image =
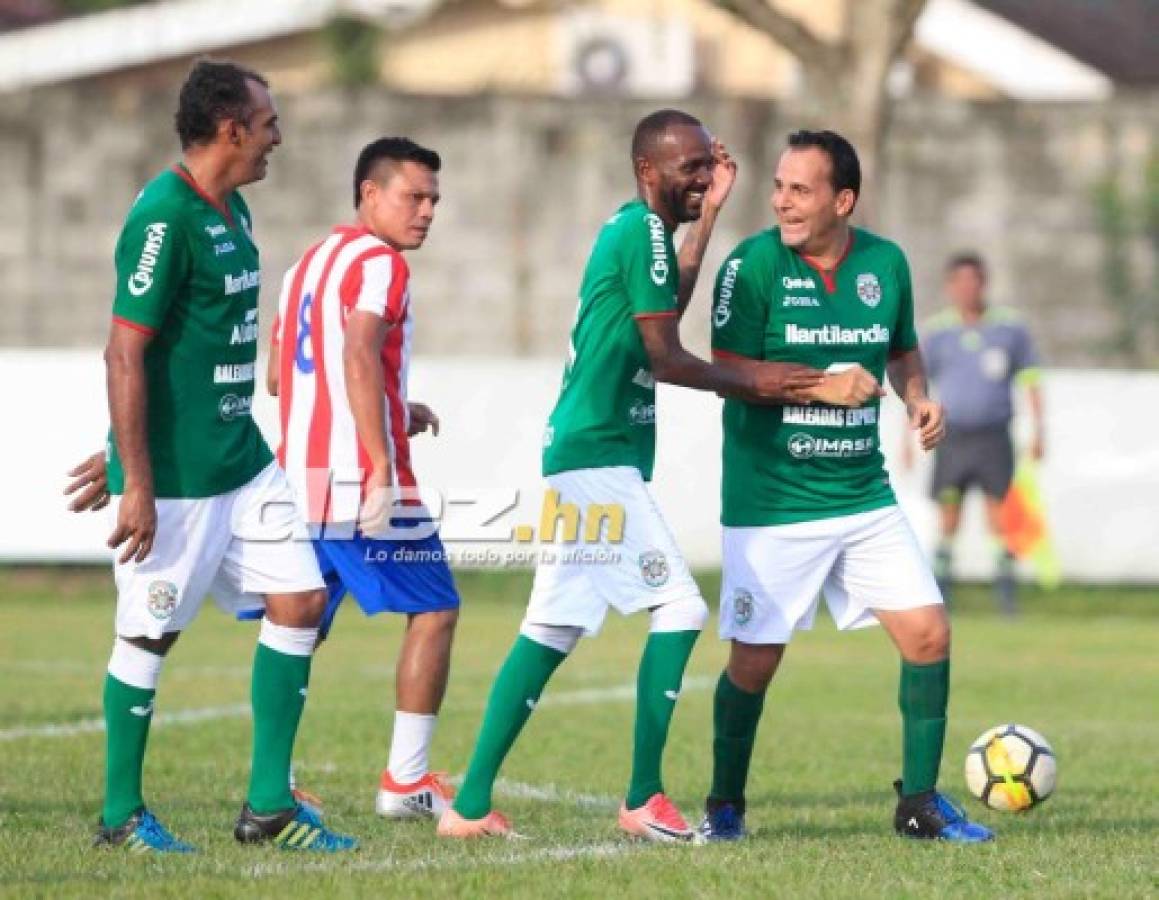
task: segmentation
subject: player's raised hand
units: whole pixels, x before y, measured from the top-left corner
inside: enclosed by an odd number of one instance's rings
[[[712,150],[714,166],[711,186],[705,196],[705,204],[719,208],[724,205],[735,182],[738,167],[736,162],[731,156],[722,142],[714,139],[712,143]]]
[[[155,537],[157,525],[156,506],[152,490],[138,487],[126,487],[117,512],[117,522],[115,530],[108,540],[107,545],[113,549],[126,545],[119,558],[121,564],[133,561],[139,564],[145,560],[152,548]]]
[[[874,376],[857,363],[839,372],[829,372],[811,394],[813,400],[831,405],[854,408],[862,406],[871,399],[884,396],[885,392],[880,384]]]
[[[66,496],[75,495],[69,504],[69,510],[73,512],[98,511],[106,507],[110,499],[108,488],[105,456],[102,451],[91,455],[67,473],[73,479],[63,491]]]
[[[439,433],[440,421],[436,413],[427,405],[420,403],[408,403],[410,417],[409,421],[408,436],[412,437],[425,432],[429,429],[433,435],[437,437]]]
[[[921,398],[909,403],[907,409],[911,429],[918,431],[919,441],[924,451],[928,451],[932,449],[944,438],[945,432],[944,410],[940,404],[928,398]]]

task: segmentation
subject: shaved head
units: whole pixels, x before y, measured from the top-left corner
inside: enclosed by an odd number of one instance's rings
[[[677,109],[663,109],[652,113],[640,120],[634,131],[631,147],[631,156],[634,161],[642,157],[654,158],[657,145],[669,130],[677,126],[702,127],[702,123],[695,117]]]

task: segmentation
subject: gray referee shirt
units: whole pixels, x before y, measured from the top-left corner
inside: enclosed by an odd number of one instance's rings
[[[959,430],[972,430],[1008,427],[1013,415],[1013,383],[1016,377],[1022,382],[1037,377],[1037,356],[1029,332],[1017,314],[1009,309],[989,307],[975,325],[965,325],[956,310],[948,309],[933,317],[921,332],[920,346],[927,372],[945,409],[948,428]]]

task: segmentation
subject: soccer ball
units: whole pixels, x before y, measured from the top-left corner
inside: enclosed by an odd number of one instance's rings
[[[1050,745],[1041,734],[1025,726],[1014,724],[1005,724],[987,730],[972,744],[966,757],[965,774],[967,785],[972,794],[992,809],[1003,811],[1025,811],[1044,801],[1053,793],[1056,783],[1056,760]]]

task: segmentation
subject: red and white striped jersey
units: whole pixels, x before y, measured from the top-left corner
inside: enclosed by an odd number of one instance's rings
[[[308,523],[356,521],[364,481],[370,470],[369,456],[358,436],[347,396],[343,359],[345,324],[352,309],[364,310],[387,319],[390,324],[381,352],[385,386],[384,409],[394,485],[414,489],[408,434],[407,378],[412,332],[408,267],[401,254],[361,227],[340,227],[306,252],[284,276],[272,341],[280,349],[279,395],[282,441],[277,457],[294,488],[300,511]]]

